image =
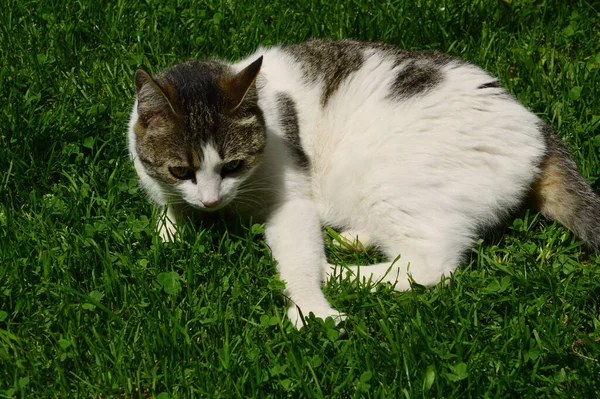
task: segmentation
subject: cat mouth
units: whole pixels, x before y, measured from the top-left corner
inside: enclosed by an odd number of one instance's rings
[[[220,210],[224,208],[227,205],[222,205],[220,204],[214,207],[198,206],[194,206],[198,209],[204,212],[215,212]]]

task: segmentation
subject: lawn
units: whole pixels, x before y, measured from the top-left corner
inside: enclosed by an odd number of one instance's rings
[[[368,286],[332,281],[324,289],[333,304],[350,315],[344,336],[332,323],[313,320],[299,332],[285,319],[285,303],[275,265],[262,238],[262,225],[227,220],[206,229],[188,227],[179,241],[163,245],[154,227],[159,213],[141,194],[126,148],[126,121],[134,98],[133,73],[140,65],[154,72],[182,60],[201,57],[239,58],[261,45],[300,41],[312,37],[346,37],[395,43],[406,48],[437,49],[457,55],[488,70],[523,103],[556,128],[569,145],[583,174],[596,188],[600,188],[600,3],[582,0],[513,0],[267,1],[262,4],[243,1],[96,1],[4,0],[0,20],[0,397],[178,398],[449,397],[593,398],[600,392],[600,260],[567,230],[540,217],[535,211],[524,211],[507,221],[506,228],[484,237],[447,284],[398,294],[383,285],[373,294]],[[372,262],[377,254],[342,253],[334,248],[329,235],[327,246],[330,260],[338,262]]]

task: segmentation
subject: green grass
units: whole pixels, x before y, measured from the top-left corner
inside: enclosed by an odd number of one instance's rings
[[[551,123],[567,141],[585,177],[598,189],[600,133],[600,5],[589,1],[489,1],[269,1],[259,5],[240,1],[92,1],[4,1],[0,19],[0,397],[156,397],[160,398],[311,397],[475,397],[592,398],[600,391],[600,261],[569,232],[529,211],[508,222],[507,228],[480,242],[449,284],[398,294],[383,286],[375,293],[346,281],[327,285],[326,292],[333,304],[350,315],[344,337],[332,324],[315,321],[297,332],[284,317],[285,305],[273,262],[262,239],[261,227],[221,223],[205,231],[188,228],[182,241],[162,245],[154,228],[158,214],[137,189],[135,172],[127,158],[125,134],[128,112],[134,98],[133,71],[140,65],[155,71],[181,60],[212,55],[235,60],[261,44],[299,41],[311,37],[351,37],[366,40],[383,40],[410,48],[433,48],[456,54],[489,70],[527,106]],[[371,255],[341,254],[327,244],[332,260],[372,262]]]

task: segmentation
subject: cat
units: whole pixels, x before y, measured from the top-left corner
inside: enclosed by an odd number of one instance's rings
[[[187,205],[208,213],[223,209],[265,221],[265,238],[275,260],[289,300],[288,317],[296,327],[303,327],[307,315],[344,321],[346,315],[331,306],[321,291],[322,282],[337,274],[327,261],[324,247],[323,224],[340,230],[340,240],[362,247],[375,245],[390,261],[370,266],[348,266],[343,273],[395,284],[397,290],[409,290],[411,279],[422,285],[434,285],[452,273],[482,232],[494,228],[531,198],[543,215],[568,227],[596,251],[600,248],[600,196],[584,181],[566,147],[547,124],[515,100],[492,76],[466,61],[434,51],[406,51],[389,44],[341,40],[312,39],[303,43],[263,48],[235,64],[217,60],[193,60],[175,65],[153,77],[139,68],[134,79],[137,96],[129,120],[128,145],[141,185],[152,201],[166,209],[166,220],[159,227],[162,240],[172,240]]]

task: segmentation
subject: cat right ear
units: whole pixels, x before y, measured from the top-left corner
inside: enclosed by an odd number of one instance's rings
[[[167,118],[176,114],[176,113],[166,93],[152,78],[148,73],[141,69],[137,69],[135,75],[134,80],[138,101],[137,112],[143,124],[148,125],[151,120],[156,117]]]
[[[255,82],[262,66],[263,56],[260,57],[237,74],[228,77],[221,82],[225,90],[228,94],[230,102],[229,104],[230,110],[235,110],[242,102],[250,88]]]

